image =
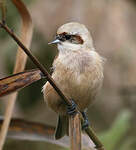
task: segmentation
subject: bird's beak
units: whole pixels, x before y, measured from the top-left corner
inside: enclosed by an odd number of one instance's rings
[[[56,44],[60,43],[60,40],[58,39],[57,39],[53,40],[54,41],[47,43],[50,44]]]

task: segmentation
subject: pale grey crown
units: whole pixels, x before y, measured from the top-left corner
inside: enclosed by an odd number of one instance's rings
[[[77,22],[69,22],[71,23],[67,23],[61,26],[57,31],[57,35],[59,35],[63,33],[66,33],[70,35],[79,35],[83,41],[83,43],[82,43],[85,47],[89,49],[93,49],[93,41],[90,33],[86,27],[84,27],[86,26]]]

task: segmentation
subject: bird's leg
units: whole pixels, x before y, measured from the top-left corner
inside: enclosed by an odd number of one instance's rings
[[[85,111],[84,111],[82,112],[81,112],[84,119],[84,122],[82,124],[82,130],[84,130],[89,127],[89,123],[87,115]]]
[[[77,111],[76,110],[76,106],[77,106],[75,102],[72,100],[71,99],[72,105],[68,105],[67,107],[67,111],[68,115],[75,115]]]

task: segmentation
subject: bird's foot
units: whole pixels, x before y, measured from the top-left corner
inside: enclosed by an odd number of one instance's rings
[[[77,104],[76,106],[76,103],[72,100],[71,99],[72,105],[67,106],[67,111],[68,115],[75,115],[77,113],[76,108]]]
[[[84,130],[89,127],[89,122],[88,118],[86,114],[86,112],[82,112],[82,115],[84,119],[84,122],[82,124],[82,130]]]

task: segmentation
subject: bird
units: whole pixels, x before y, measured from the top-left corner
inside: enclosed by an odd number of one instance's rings
[[[89,105],[93,103],[98,92],[102,86],[104,76],[103,75],[103,66],[104,58],[97,53],[94,48],[93,43],[92,37],[89,31],[86,26],[80,23],[76,22],[69,22],[59,27],[56,34],[55,39],[48,44],[56,44],[58,51],[58,53],[53,62],[52,69],[53,67],[52,77],[57,85],[67,98],[73,100],[76,105],[81,112],[85,112],[89,106]],[[43,87],[42,92],[43,90],[44,99],[48,106],[54,111],[58,114],[58,121],[55,134],[55,139],[59,139],[68,134],[68,119],[67,106],[54,89],[51,84],[47,81]]]

